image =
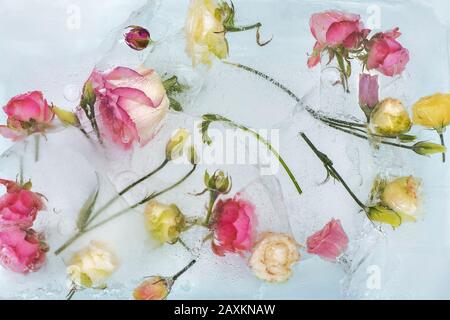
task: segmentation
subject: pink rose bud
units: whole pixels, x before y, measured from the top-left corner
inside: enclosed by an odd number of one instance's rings
[[[150,38],[150,34],[148,30],[142,27],[138,26],[130,26],[126,28],[132,28],[124,35],[126,44],[131,48],[138,51],[144,50],[149,44],[151,40]]]
[[[21,186],[12,181],[0,179],[0,184],[3,184],[7,189],[7,193],[0,197],[0,226],[9,226],[14,225],[26,228],[30,228],[34,221],[38,212],[44,208],[44,205],[42,200],[42,196],[29,190],[32,184],[28,184]]]
[[[326,260],[334,262],[340,256],[345,252],[348,246],[349,239],[343,229],[339,220],[332,219],[323,229],[317,232],[311,236],[307,238],[307,253],[315,254]]]
[[[387,76],[394,76],[402,73],[405,69],[406,65],[409,61],[409,51],[403,47],[396,39],[401,35],[397,28],[384,33],[378,33],[372,37],[367,46],[368,52],[367,68],[370,70],[375,69],[383,74]]]
[[[308,59],[308,66],[311,68],[315,66],[320,62],[322,51],[328,47],[333,48],[341,46],[347,49],[353,49],[357,48],[364,38],[365,39],[370,31],[364,28],[359,15],[338,11],[327,11],[325,12],[313,14],[310,19],[310,27],[312,34],[316,40],[312,56]]]
[[[41,268],[45,261],[48,247],[43,240],[41,235],[38,235],[33,229],[23,230],[17,227],[13,227],[9,228],[3,229],[0,232],[0,264],[11,271],[24,274],[37,271]]]
[[[38,91],[34,91],[13,97],[3,109],[8,116],[7,125],[0,125],[0,135],[1,135],[14,141],[20,140],[33,133],[42,132],[48,127],[54,116],[53,112],[44,98],[42,92]]]
[[[135,300],[163,300],[167,297],[170,292],[173,282],[173,280],[169,278],[165,278],[158,276],[153,276],[139,285],[133,292],[133,296]]]
[[[215,254],[223,256],[227,253],[242,253],[250,251],[254,243],[254,227],[255,222],[254,213],[254,206],[250,203],[236,197],[233,199],[219,200],[215,207],[214,212],[213,231],[214,229],[214,239],[212,243],[212,247]]]
[[[95,96],[88,100],[94,102],[95,108],[100,115],[100,127],[101,135],[119,145],[125,149],[130,149],[135,141],[142,146],[149,142],[157,132],[169,108],[169,100],[160,77],[154,70],[143,70],[139,72],[125,67],[117,67],[114,69],[104,73],[94,70],[87,82],[85,87],[91,88]]]
[[[379,101],[378,92],[379,94],[378,76],[372,76],[368,74],[361,74],[359,84],[359,103],[361,106],[365,106],[371,109],[377,105]]]

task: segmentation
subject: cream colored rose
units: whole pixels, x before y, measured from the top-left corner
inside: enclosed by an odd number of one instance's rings
[[[410,175],[409,177],[400,177],[386,184],[381,195],[381,199],[384,204],[401,215],[403,219],[407,219],[415,221],[419,212],[420,200],[418,196],[418,189],[420,185],[419,181]]]
[[[408,112],[400,100],[388,98],[380,102],[371,113],[369,128],[372,133],[387,136],[396,136],[408,132],[411,127],[411,121]]]
[[[147,229],[152,236],[161,243],[175,243],[178,239],[185,225],[185,218],[179,209],[175,204],[167,205],[154,201],[150,201],[147,206],[145,212],[146,225]]]
[[[226,58],[228,54],[228,45],[225,36],[223,23],[224,17],[222,9],[216,0],[192,0],[190,4],[188,15],[185,27],[185,32],[187,40],[186,53],[192,58],[192,62],[194,66],[199,63],[211,65],[211,56],[213,55],[220,59]]]
[[[291,237],[285,234],[269,232],[262,234],[261,238],[255,246],[249,261],[250,267],[257,278],[270,282],[283,282],[288,280],[292,273],[292,265],[300,259],[299,246],[297,242]]]
[[[114,272],[117,267],[117,262],[115,257],[103,244],[96,242],[91,242],[88,247],[74,254],[67,268],[67,273],[72,282],[78,286],[85,288],[104,288],[106,279]]]

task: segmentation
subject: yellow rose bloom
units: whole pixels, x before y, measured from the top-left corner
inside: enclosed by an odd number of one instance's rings
[[[442,132],[450,123],[450,94],[441,94],[439,93],[434,95],[421,98],[420,100],[413,105],[413,122],[414,124],[423,126],[427,128],[431,128],[435,129],[439,132]]]
[[[224,11],[216,0],[191,0],[185,27],[185,32],[187,40],[186,52],[191,58],[194,66],[199,63],[211,65],[212,61],[211,56],[213,55],[220,59],[226,58],[228,54],[228,44],[225,35],[223,22],[226,17]]]
[[[150,201],[147,206],[145,212],[146,223],[147,229],[152,236],[161,243],[173,243],[177,241],[182,230],[185,224],[185,219],[183,215],[176,205],[167,205],[154,201]]]
[[[67,273],[72,282],[78,286],[85,288],[104,288],[106,279],[115,271],[117,265],[116,258],[111,252],[107,250],[105,245],[97,242],[91,242],[88,248],[82,250],[74,254],[67,268]]]
[[[407,177],[400,177],[386,184],[381,194],[381,199],[384,205],[400,214],[403,220],[415,221],[417,218],[419,210],[420,202],[418,195],[418,191],[420,184],[418,180],[411,176]]]
[[[370,130],[372,133],[384,136],[396,136],[408,132],[411,127],[411,121],[408,112],[400,100],[389,98],[380,102],[371,113],[369,125]]]

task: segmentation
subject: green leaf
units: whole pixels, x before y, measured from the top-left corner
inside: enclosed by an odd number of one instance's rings
[[[200,131],[202,136],[202,140],[204,144],[210,145],[212,142],[212,140],[208,134],[208,130],[211,123],[211,121],[205,120],[200,125]]]
[[[174,110],[178,112],[184,111],[183,110],[183,109],[181,105],[178,101],[171,97],[169,97],[169,103],[170,101],[169,108]]]
[[[80,209],[77,222],[77,226],[80,231],[83,231],[86,227],[88,221],[92,213],[98,197],[99,191],[99,187],[98,176],[97,178],[97,186],[96,190],[93,191],[85,202],[81,209]]]

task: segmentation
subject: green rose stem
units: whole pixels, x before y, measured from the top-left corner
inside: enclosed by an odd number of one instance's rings
[[[309,113],[315,118],[330,127],[337,130],[350,134],[354,136],[363,139],[368,140],[370,139],[364,129],[366,128],[366,124],[359,123],[346,121],[325,116],[321,114],[309,107],[310,106],[305,105],[305,110]],[[283,91],[296,101],[297,103],[301,103],[301,99],[294,93],[288,88],[276,80],[265,74],[259,71],[247,66],[240,64],[229,62],[224,60],[223,63],[233,66],[254,74],[266,80],[274,85]],[[402,148],[407,149],[412,149],[412,146],[411,146],[389,142],[390,141],[381,140],[380,143],[388,145]],[[361,134],[356,133],[352,131],[360,132]]]
[[[67,241],[61,247],[55,251],[55,255],[58,255],[70,246],[74,242],[79,238],[85,234],[119,217],[133,209],[134,209],[146,203],[151,200],[156,198],[165,193],[175,188],[180,185],[192,175],[198,165],[194,164],[191,170],[181,179],[177,182],[170,186],[156,193],[154,193],[131,206],[120,211],[106,219],[92,226],[88,223],[87,227],[82,231],[80,231],[73,236]]]
[[[37,134],[34,136],[35,146],[35,162],[38,162],[39,161],[39,157],[40,141],[40,136],[41,135]]]
[[[445,146],[445,142],[443,132],[443,130],[439,130],[437,131],[438,133],[440,138],[441,144],[444,148]],[[446,154],[444,151],[442,154],[442,162],[445,163],[446,161]]]
[[[204,223],[203,226],[207,227],[209,226],[213,211],[214,205],[217,199],[219,194],[216,192],[211,190],[210,193],[210,197],[207,211],[207,215]]]
[[[367,206],[363,204],[350,188],[345,181],[336,170],[333,165],[333,163],[328,157],[328,156],[318,150],[314,145],[304,133],[299,133],[303,139],[316,155],[321,161],[325,167],[327,171],[328,176],[332,177],[339,181],[357,204],[366,214],[368,210]]]
[[[155,169],[149,173],[126,187],[122,190],[114,197],[94,213],[88,221],[88,223],[90,223],[94,220],[105,210],[109,207],[122,196],[139,184],[143,182],[148,179],[161,170],[167,165],[170,160],[166,158],[165,159],[156,169]]]
[[[247,66],[241,64],[229,62],[227,61],[223,61],[224,64],[227,64],[241,69],[254,74],[266,80],[274,85],[286,93],[298,103],[302,102],[300,98],[288,88],[276,80],[269,76],[257,70]],[[346,121],[325,116],[320,114],[308,106],[305,106],[306,111],[311,114],[315,118],[324,122],[329,121],[348,126],[360,128],[366,128],[366,124]]]
[[[197,261],[198,260],[192,260],[190,263],[181,270],[175,274],[175,275],[171,277],[172,281],[175,281],[182,275],[192,267]]]
[[[294,175],[291,171],[286,163],[280,155],[272,146],[268,141],[264,139],[261,135],[254,131],[242,125],[236,123],[231,120],[219,115],[213,114],[207,114],[202,117],[204,121],[202,122],[201,127],[202,132],[203,136],[203,141],[209,144],[212,142],[207,133],[209,125],[213,122],[221,122],[229,125],[232,127],[237,128],[245,132],[252,134],[255,138],[266,146],[278,160],[285,170],[295,187],[299,194],[302,194],[302,191]]]

